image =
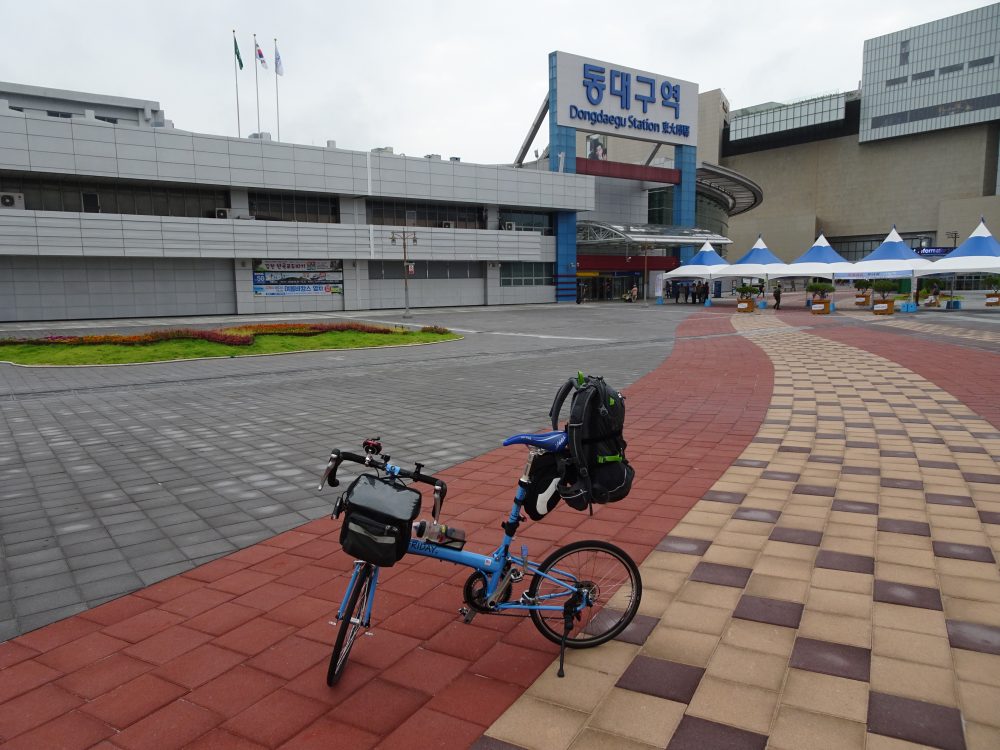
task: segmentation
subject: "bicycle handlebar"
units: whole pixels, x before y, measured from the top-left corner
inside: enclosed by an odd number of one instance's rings
[[[439,508],[447,493],[447,486],[444,480],[417,470],[411,471],[392,464],[372,454],[361,455],[334,449],[331,454],[319,486],[317,490],[322,490],[325,484],[334,487],[339,485],[336,475],[340,464],[344,461],[349,461],[382,471],[392,476],[408,479],[429,485],[435,488],[435,503]]]

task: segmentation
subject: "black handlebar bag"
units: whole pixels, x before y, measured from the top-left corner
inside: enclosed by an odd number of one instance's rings
[[[418,490],[394,480],[363,473],[350,485],[344,494],[345,518],[341,531],[340,540],[344,551],[358,559],[385,567],[391,567],[406,554],[411,534],[412,524],[420,512],[422,496]]]

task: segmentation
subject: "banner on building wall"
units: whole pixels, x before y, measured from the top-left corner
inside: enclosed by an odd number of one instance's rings
[[[253,296],[290,296],[344,294],[343,264],[341,260],[265,259],[256,259],[252,261],[253,270]]]
[[[319,271],[299,271],[297,272],[253,272],[253,281],[254,285],[275,284],[316,284],[332,282],[342,283],[344,273],[336,271],[329,272]]]
[[[254,296],[279,296],[312,295],[343,294],[343,282],[332,284],[289,284],[267,285],[253,285]]]
[[[698,106],[698,84],[680,79],[560,52],[555,52],[557,125],[595,133],[609,134],[618,137],[689,146],[697,146]],[[604,159],[606,155],[597,142],[588,142],[589,158]]]
[[[326,259],[320,260],[292,259],[255,259],[253,263],[254,272],[277,271],[343,271],[342,261]]]

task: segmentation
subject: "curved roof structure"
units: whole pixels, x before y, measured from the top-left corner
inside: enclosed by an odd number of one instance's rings
[[[703,162],[698,166],[696,180],[696,190],[710,194],[726,206],[729,216],[737,215],[753,209],[763,201],[763,192],[761,187],[742,174],[718,165]]]

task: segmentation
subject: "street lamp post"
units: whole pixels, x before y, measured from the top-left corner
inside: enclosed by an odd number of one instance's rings
[[[957,245],[957,240],[960,234],[956,231],[946,231],[946,236],[951,240],[953,244],[954,249]]]
[[[390,235],[391,244],[395,246],[397,239],[402,241],[403,259],[404,303],[404,311],[402,317],[405,319],[411,317],[409,309],[408,280],[409,272],[409,268],[407,252],[407,244],[410,240],[415,246],[417,243],[417,237],[415,232],[393,231]]]
[[[649,280],[648,273],[648,257],[649,245],[643,245],[644,269],[644,274],[643,279],[644,283],[643,288],[644,307],[649,307],[648,298],[648,284]]]

